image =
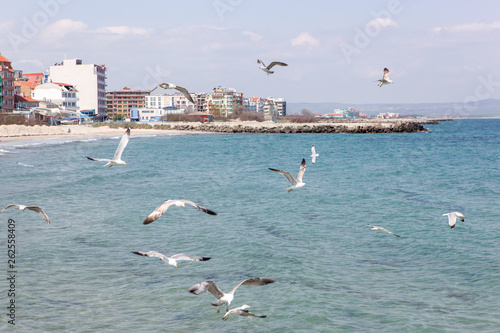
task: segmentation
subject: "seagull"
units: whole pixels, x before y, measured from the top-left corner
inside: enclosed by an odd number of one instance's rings
[[[208,214],[213,215],[218,215],[214,212],[191,201],[187,200],[179,200],[169,199],[171,200],[166,200],[155,209],[143,222],[143,224],[149,224],[153,222],[157,219],[164,213],[166,212],[168,208],[172,206],[179,207],[185,207],[185,203],[193,206]]]
[[[384,86],[382,85],[393,83],[393,81],[389,79],[389,75],[390,71],[386,68],[384,68],[384,71],[383,78],[379,80],[373,81],[376,82],[381,82],[377,85],[380,87]]]
[[[208,257],[190,256],[182,253],[176,254],[170,257],[166,256],[161,253],[154,251],[143,252],[141,251],[132,251],[132,253],[143,256],[152,257],[156,257],[160,258],[160,260],[164,261],[170,265],[177,267],[177,261],[180,260],[206,261],[210,260],[212,258]]]
[[[27,209],[30,210],[34,211],[40,214],[43,218],[46,221],[50,224],[51,222],[47,215],[46,214],[43,210],[43,209],[38,206],[29,206],[13,204],[9,204],[11,205],[7,205],[1,212],[0,210],[0,214],[4,212],[6,210],[12,207],[16,207],[21,211],[23,211]]]
[[[257,61],[258,64],[262,64],[261,65],[259,68],[265,72],[269,75],[274,73],[274,71],[271,71],[271,68],[276,65],[283,66],[288,66],[286,63],[280,62],[275,61],[271,62],[269,66],[266,66],[259,58]]]
[[[17,162],[17,164],[27,167],[35,167],[35,165],[30,165],[19,162]]]
[[[392,234],[397,237],[401,237],[399,235],[395,234],[392,232],[382,227],[377,226],[373,226],[369,224],[366,224],[369,226],[370,230],[375,231],[384,231],[388,233]]]
[[[320,155],[316,153],[315,147],[313,144],[311,148],[312,156],[311,154],[312,160],[312,164],[315,164],[316,158],[316,157]]]
[[[202,294],[208,291],[214,295],[217,299],[216,303],[211,303],[211,305],[218,307],[217,313],[220,313],[220,308],[223,304],[227,304],[226,312],[229,312],[229,307],[233,299],[235,291],[238,287],[242,285],[251,286],[261,286],[276,282],[277,281],[272,279],[266,278],[261,278],[257,277],[248,279],[242,281],[232,289],[229,293],[225,293],[221,291],[213,281],[205,281],[197,284],[189,288],[188,291],[196,295]]]
[[[464,222],[465,217],[462,213],[458,212],[452,212],[448,213],[442,215],[444,216],[448,216],[448,220],[450,228],[453,229],[455,226],[457,218],[461,221]]]
[[[251,306],[245,304],[245,305],[235,308],[232,309],[227,312],[226,313],[222,319],[222,320],[227,321],[230,314],[235,314],[246,317],[266,318],[268,316],[257,316],[246,309],[251,308]]]
[[[150,93],[152,92],[159,87],[163,88],[164,89],[174,89],[182,93],[191,103],[195,104],[195,102],[187,89],[176,85],[172,83],[160,83],[160,84],[150,91]]]
[[[275,169],[271,168],[269,168],[269,170],[277,172],[285,176],[292,186],[287,188],[288,192],[300,189],[305,186],[305,184],[302,180],[303,175],[305,171],[306,165],[305,159],[303,159],[301,163],[300,169],[295,179],[289,172],[288,172]]]
[[[124,150],[128,143],[130,136],[130,128],[126,128],[128,129],[126,131],[122,137],[118,147],[116,151],[115,152],[113,159],[99,159],[95,158],[87,157],[86,158],[93,161],[104,161],[109,162],[103,166],[107,166],[111,167],[114,165],[127,165],[127,163],[121,160],[121,157]]]

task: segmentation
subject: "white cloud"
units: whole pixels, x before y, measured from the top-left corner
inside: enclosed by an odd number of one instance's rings
[[[389,18],[376,18],[367,23],[367,25],[377,25],[381,27],[381,28],[390,27],[396,27],[399,25],[395,21]]]
[[[307,45],[314,47],[317,47],[319,44],[319,40],[313,37],[308,33],[304,32],[300,34],[295,38],[291,40],[291,42],[292,46]]]
[[[81,21],[75,21],[68,19],[62,19],[48,25],[40,31],[40,35],[41,39],[45,42],[50,42],[54,43],[65,37],[66,35],[77,32],[82,32],[86,30],[87,26],[88,25]]]
[[[95,30],[96,33],[112,34],[117,35],[123,36],[127,35],[138,36],[147,36],[151,35],[154,31],[154,29],[150,29],[139,27],[130,27],[123,25],[121,26],[112,26],[102,27]]]
[[[456,33],[469,33],[484,32],[488,32],[495,29],[500,29],[500,22],[495,22],[489,23],[479,22],[477,23],[467,23],[461,24],[445,27],[435,27],[431,29],[431,32],[438,33],[445,31],[445,32]]]
[[[254,41],[258,41],[262,39],[263,37],[263,36],[254,32],[250,31],[243,31],[243,35],[250,37],[251,40]]]

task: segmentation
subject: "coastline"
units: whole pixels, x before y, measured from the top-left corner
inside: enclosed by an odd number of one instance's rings
[[[389,133],[425,131],[422,124],[438,124],[438,121],[445,121],[450,119],[418,118],[409,119],[377,119],[328,121],[313,123],[283,123],[248,121],[240,121],[205,123],[194,122],[178,123],[162,123],[163,126],[170,125],[169,129],[150,129],[132,128],[133,135],[175,135],[217,133]],[[108,126],[70,125],[49,126],[43,125],[28,126],[24,125],[0,125],[0,142],[48,139],[49,138],[60,138],[102,136],[118,136],[123,134],[123,128],[112,128]]]

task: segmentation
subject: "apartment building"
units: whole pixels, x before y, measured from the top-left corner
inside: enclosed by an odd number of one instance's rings
[[[14,111],[15,98],[14,95],[14,71],[12,67],[11,62],[0,54],[0,112],[5,113],[10,113]]]
[[[125,87],[120,90],[108,91],[106,95],[107,114],[108,118],[112,119],[118,116],[123,119],[130,117],[130,109],[141,109],[146,107],[146,98],[150,97],[150,90],[133,90],[129,87]]]
[[[79,91],[79,97],[78,106],[80,110],[95,110],[96,115],[100,117],[105,117],[107,108],[106,99],[106,68],[104,65],[88,64],[83,64],[82,60],[76,59],[66,59],[62,62],[50,67],[48,80],[51,82],[64,82],[72,85]]]

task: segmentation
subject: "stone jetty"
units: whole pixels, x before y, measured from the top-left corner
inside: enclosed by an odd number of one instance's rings
[[[428,131],[422,124],[436,124],[439,122],[432,120],[419,121],[415,120],[413,121],[370,122],[358,123],[359,122],[348,123],[321,123],[293,124],[257,123],[250,125],[243,125],[236,122],[230,123],[178,124],[170,126],[171,130],[223,133],[276,133],[280,134],[299,133],[400,133],[419,132]]]

